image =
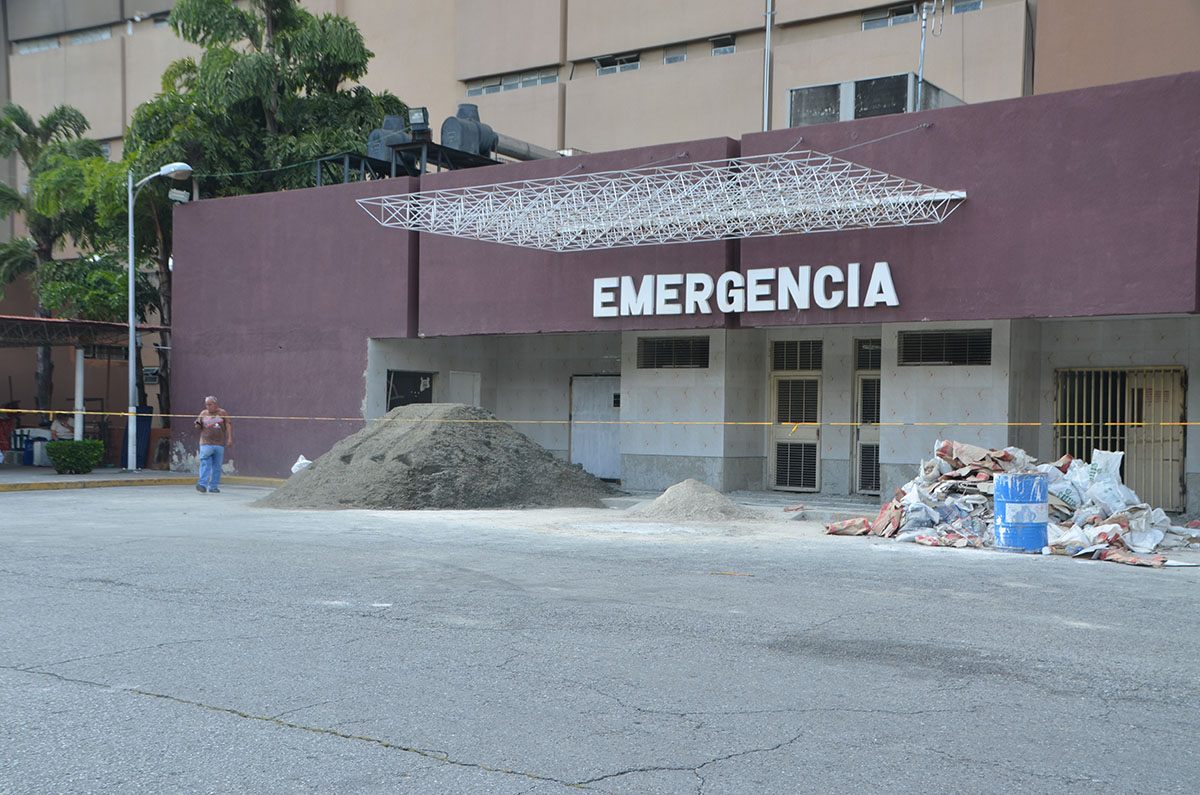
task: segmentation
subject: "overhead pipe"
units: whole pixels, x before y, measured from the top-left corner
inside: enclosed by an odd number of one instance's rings
[[[762,124],[764,133],[770,129],[770,96],[771,84],[772,46],[771,37],[775,13],[774,6],[774,0],[766,0],[765,25],[765,39],[763,77],[763,95]]]

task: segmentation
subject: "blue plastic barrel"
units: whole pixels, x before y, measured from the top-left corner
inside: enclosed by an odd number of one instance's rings
[[[1048,500],[1048,482],[1045,473],[1005,473],[994,476],[994,547],[1001,550],[1019,552],[1040,552],[1047,544]]]

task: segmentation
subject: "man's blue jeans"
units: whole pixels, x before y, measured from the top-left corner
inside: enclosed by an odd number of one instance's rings
[[[198,485],[204,486],[209,491],[216,489],[219,485],[224,454],[224,445],[205,445],[201,444],[199,448],[200,453]]]

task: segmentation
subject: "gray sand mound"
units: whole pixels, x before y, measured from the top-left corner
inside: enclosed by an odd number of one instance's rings
[[[714,489],[694,479],[690,478],[669,488],[651,503],[630,509],[629,514],[662,521],[705,521],[712,522],[732,520],[761,519],[764,515],[752,508],[740,505]]]
[[[484,409],[457,404],[417,404],[395,408],[382,419],[335,444],[332,449],[255,504],[273,508],[380,509],[481,509],[546,507],[604,507],[601,498],[617,493],[612,487],[575,465],[567,464]]]

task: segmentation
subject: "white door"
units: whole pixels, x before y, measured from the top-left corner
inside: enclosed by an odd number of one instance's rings
[[[574,376],[571,381],[571,415],[569,447],[569,461],[580,465],[591,474],[604,479],[619,480],[621,475],[619,422],[620,416],[620,376]]]
[[[820,412],[820,379],[816,377],[772,377],[772,389],[774,412],[771,446],[771,463],[774,488],[783,490],[816,491],[820,488],[819,424]]]
[[[480,390],[481,376],[479,372],[459,371],[449,371],[448,403],[459,403],[476,407],[480,405]]]
[[[867,373],[856,376],[855,424],[855,491],[864,494],[879,494],[880,488],[879,446],[880,442],[879,424],[880,418],[880,390],[881,380],[878,374]]]

